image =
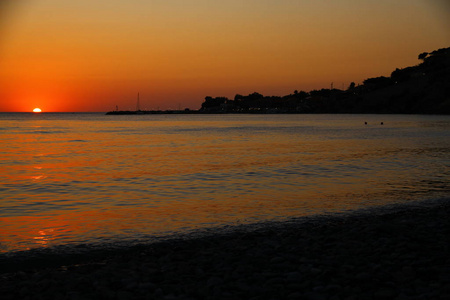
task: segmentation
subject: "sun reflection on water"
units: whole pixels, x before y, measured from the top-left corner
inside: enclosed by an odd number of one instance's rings
[[[43,175],[38,175],[36,176],[31,176],[30,178],[34,180],[34,181],[38,181],[46,178],[49,176]]]
[[[40,246],[47,247],[52,240],[54,240],[53,234],[54,230],[55,229],[46,229],[42,230],[39,230],[38,234],[40,235],[33,237],[34,240],[36,244],[39,244]]]

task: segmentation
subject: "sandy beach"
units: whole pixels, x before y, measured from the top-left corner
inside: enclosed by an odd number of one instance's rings
[[[152,244],[118,251],[99,251],[86,255],[44,255],[40,257],[13,259],[0,257],[0,293],[2,299],[311,299],[315,300],[368,299],[450,299],[450,205],[447,200],[435,202],[419,203],[356,212],[345,215],[303,218],[286,222],[270,223],[209,232],[166,240]]]

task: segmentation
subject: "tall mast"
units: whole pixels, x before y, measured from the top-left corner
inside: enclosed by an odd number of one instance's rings
[[[139,95],[139,94],[138,92],[137,99],[136,111],[140,111]]]

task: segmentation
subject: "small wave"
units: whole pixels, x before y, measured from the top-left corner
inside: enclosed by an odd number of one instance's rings
[[[67,133],[66,131],[62,131],[54,130],[50,131],[44,130],[32,130],[34,131],[25,132],[23,133],[34,134],[58,134]]]

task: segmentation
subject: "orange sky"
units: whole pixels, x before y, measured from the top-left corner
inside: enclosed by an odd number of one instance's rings
[[[360,82],[372,76],[388,76],[394,69],[418,64],[417,55],[422,52],[450,46],[450,6],[446,0],[346,0],[340,1],[318,0],[226,0],[160,0],[148,1],[138,0],[120,1],[80,0],[76,1],[56,0],[5,0],[0,5],[0,111],[30,111],[35,107],[41,107],[43,111],[109,111],[118,105],[120,109],[135,109],[137,92],[141,95],[141,109],[199,108],[205,96],[226,96],[232,99],[235,94],[248,94],[256,91],[265,95],[285,95],[297,90],[328,88],[332,81],[337,88],[347,87],[351,81]]]

